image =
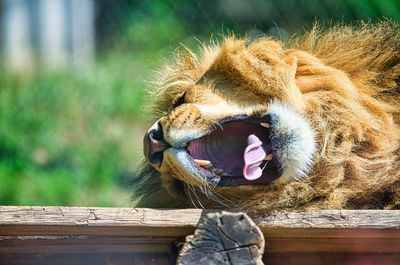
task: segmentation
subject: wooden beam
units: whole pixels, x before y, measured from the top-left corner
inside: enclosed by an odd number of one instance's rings
[[[158,209],[136,208],[111,208],[89,207],[62,207],[52,206],[48,207],[12,206],[0,206],[0,235],[6,236],[39,235],[100,235],[148,237],[152,236],[163,237],[181,237],[193,232],[201,217],[217,210],[185,209]],[[326,237],[327,233],[334,232],[329,236],[336,237],[369,237],[382,236],[396,238],[400,237],[400,211],[390,210],[324,210],[312,212],[273,212],[252,218],[255,222],[268,237]]]
[[[105,252],[103,253],[60,253],[28,254],[8,254],[0,255],[0,265],[72,265],[126,265],[170,265],[174,264],[174,259],[170,256],[166,254],[149,254],[121,253]]]
[[[167,210],[126,208],[66,207],[37,207],[15,206],[2,206],[0,209],[0,235],[8,236],[39,235],[91,235],[133,237],[171,237],[175,238],[185,236],[193,232],[203,212],[197,209],[177,210]]]
[[[44,207],[0,206],[0,253],[22,253],[29,244],[35,243],[35,252],[45,252],[52,251],[60,253],[71,251],[102,252],[108,249],[126,253],[131,251],[135,251],[140,253],[161,252],[165,253],[176,242],[193,233],[198,224],[200,219],[212,210],[188,209],[182,210],[152,209],[78,207]],[[266,253],[320,252],[331,253],[339,252],[348,253],[400,253],[400,211],[388,210],[329,210],[312,212],[273,212],[252,218],[265,236]]]

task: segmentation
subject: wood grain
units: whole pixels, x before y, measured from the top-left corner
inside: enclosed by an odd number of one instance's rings
[[[20,236],[18,237],[0,237],[0,253],[10,254],[15,253],[33,254],[44,253],[102,253],[106,252],[129,253],[170,253],[172,245],[174,241],[170,239],[160,238],[142,238],[120,237],[81,236],[45,236],[41,237],[33,236]]]
[[[177,210],[138,209],[132,208],[112,208],[58,207],[35,207],[13,206],[0,206],[0,235],[14,235],[18,236],[25,235],[98,235],[146,237],[156,236],[165,237],[182,237],[193,232],[196,225],[203,211],[197,209]]]
[[[167,265],[174,264],[174,259],[168,255],[164,254],[146,254],[146,255],[131,253],[121,253],[106,252],[102,253],[57,253],[35,254],[8,254],[0,255],[0,265],[72,265],[70,264],[77,265]]]
[[[111,208],[89,207],[59,207],[55,206],[45,207],[13,206],[0,206],[0,226],[39,226],[43,227],[52,226],[87,227],[145,227],[154,228],[161,227],[175,230],[184,229],[192,229],[198,224],[200,217],[210,212],[214,212],[218,210],[182,209],[158,209],[136,208]],[[260,216],[253,217],[253,219],[259,227],[265,231],[276,229],[384,229],[400,229],[400,211],[392,210],[322,210],[324,211],[306,212],[273,212]],[[8,232],[3,229],[0,232],[1,235],[6,235]]]
[[[224,211],[220,213],[210,213],[204,218],[200,222],[193,236],[188,236],[179,254],[176,265],[209,264],[210,265],[233,265],[238,264],[259,265],[263,265],[262,259],[262,255],[264,251],[264,239],[262,233],[250,218],[245,213],[233,213]]]
[[[0,235],[6,236],[39,235],[87,235],[145,237],[183,237],[193,232],[201,217],[214,210],[186,209],[182,210],[154,209],[75,207],[37,207],[15,206],[0,206]],[[395,238],[400,238],[400,211],[388,210],[329,210],[313,212],[274,212],[252,218],[267,237],[354,237],[358,238],[363,237],[372,238],[376,237]]]
[[[188,209],[182,210],[118,208],[70,207],[34,207],[0,206],[0,253],[22,253],[26,247],[34,243],[36,247],[32,251],[37,253],[74,251],[101,252],[110,249],[121,252],[135,251],[139,253],[160,252],[166,251],[178,240],[193,233],[199,222],[200,218],[213,210]],[[266,253],[322,252],[367,253],[400,253],[400,211],[382,210],[334,210],[330,211],[304,212],[273,212],[252,218],[264,234],[266,244]]]

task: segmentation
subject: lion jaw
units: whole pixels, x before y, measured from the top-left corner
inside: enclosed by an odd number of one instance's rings
[[[216,125],[223,127],[218,122],[229,117],[246,116],[250,117],[255,113],[255,108],[241,108],[234,105],[226,106],[221,103],[215,106],[207,106],[195,104],[186,104],[176,109],[166,116],[160,119],[156,124],[162,128],[163,139],[169,144],[170,148],[163,151],[163,162],[154,168],[163,173],[167,173],[188,184],[197,186],[211,184],[215,186],[220,185],[226,185],[227,176],[223,176],[216,174],[206,174],[193,163],[193,158],[188,154],[187,145],[190,141],[201,138],[214,132]],[[263,111],[257,110],[259,116],[269,117],[270,121],[269,136],[271,140],[271,146],[273,161],[278,177],[271,179],[280,184],[303,179],[309,171],[315,152],[314,134],[306,118],[288,106],[278,101],[271,101]],[[266,180],[252,182],[239,180],[231,181],[229,185],[258,184],[265,184]]]

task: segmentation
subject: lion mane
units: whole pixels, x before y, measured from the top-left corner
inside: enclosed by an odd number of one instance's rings
[[[225,207],[251,211],[283,209],[313,209],[334,208],[338,209],[399,208],[400,202],[400,53],[399,28],[389,21],[376,24],[361,23],[355,26],[341,25],[324,28],[317,26],[302,36],[292,38],[287,44],[264,36],[252,41],[232,36],[225,37],[221,42],[202,46],[198,55],[185,48],[178,50],[175,63],[165,65],[156,75],[156,91],[151,97],[152,108],[164,142],[173,148],[162,150],[158,158],[147,159],[135,177],[133,187],[136,206],[144,207]],[[239,115],[262,117],[267,114],[272,117],[281,111],[280,120],[288,120],[287,126],[296,135],[294,143],[276,147],[272,155],[280,157],[282,172],[279,178],[265,184],[220,186],[205,182],[195,177],[194,169],[183,162],[179,152],[173,153],[170,149],[182,150],[186,148],[188,142],[208,134],[222,126],[220,120]],[[281,129],[278,122],[275,131],[278,136]]]

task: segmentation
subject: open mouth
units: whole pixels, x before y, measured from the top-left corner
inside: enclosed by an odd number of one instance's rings
[[[311,167],[316,149],[313,130],[305,117],[288,107],[278,102],[272,102],[269,106],[268,112],[262,115],[240,115],[220,120],[216,129],[205,135],[190,139],[181,147],[169,138],[170,142],[166,142],[161,124],[157,121],[149,130],[144,139],[144,154],[151,165],[158,171],[171,174],[178,179],[191,185],[200,185],[205,183],[217,186],[224,186],[268,184],[275,180],[284,183],[301,180],[306,177]]]
[[[250,184],[267,184],[280,177],[279,166],[279,161],[274,157],[273,146],[271,139],[271,132],[272,128],[268,116],[262,119],[254,117],[242,116],[226,119],[220,122],[221,126],[212,132],[200,138],[189,141],[186,148],[188,155],[187,159],[204,179],[212,180],[211,182],[221,186],[241,185]]]

